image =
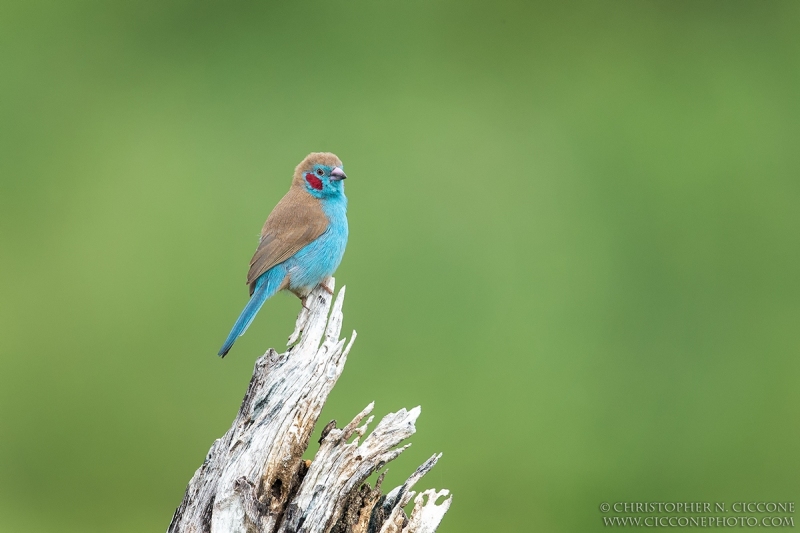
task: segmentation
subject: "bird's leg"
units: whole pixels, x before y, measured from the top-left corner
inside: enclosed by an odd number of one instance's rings
[[[328,281],[332,278],[328,277],[323,280],[319,285],[327,292],[332,296],[334,294],[332,290],[328,287]]]
[[[307,295],[303,297],[300,297],[302,307],[306,310],[310,312],[310,311],[309,307],[306,306],[306,302],[308,295]]]

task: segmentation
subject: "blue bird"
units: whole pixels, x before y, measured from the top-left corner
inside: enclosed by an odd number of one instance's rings
[[[227,354],[238,337],[243,335],[266,300],[281,290],[287,289],[303,300],[312,289],[332,275],[341,262],[348,238],[347,205],[343,181],[346,177],[341,160],[333,153],[311,153],[296,167],[290,189],[269,215],[263,227],[258,247],[251,260],[247,280],[250,291],[250,299],[238,318],[218,354],[221,358]]]

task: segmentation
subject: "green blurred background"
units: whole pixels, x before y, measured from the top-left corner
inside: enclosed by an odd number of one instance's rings
[[[247,298],[245,275],[263,220],[288,187],[294,166],[310,151],[334,151],[346,162],[351,239],[336,281],[348,285],[345,330],[358,329],[359,338],[322,418],[346,421],[374,399],[377,415],[421,403],[423,409],[412,447],[390,467],[386,487],[395,486],[434,451],[445,455],[421,486],[451,489],[455,500],[440,532],[600,530],[602,501],[796,501],[800,495],[800,361],[800,35],[798,2],[552,2],[328,1],[295,3],[180,1],[3,1],[0,5],[0,530],[4,532],[133,532],[165,530],[193,472],[234,417],[257,357],[269,347],[282,348],[300,305],[284,294],[270,301],[224,362],[214,355]]]

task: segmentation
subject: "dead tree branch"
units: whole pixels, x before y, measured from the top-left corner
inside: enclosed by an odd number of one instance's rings
[[[333,303],[334,281],[330,279],[327,287],[317,287],[309,296],[289,340],[290,348],[282,355],[271,349],[256,362],[254,372],[237,416],[225,435],[214,442],[204,462],[191,479],[182,502],[174,514],[167,533],[431,533],[436,529],[451,503],[448,491],[425,491],[414,498],[414,508],[409,519],[403,510],[415,493],[409,489],[439,460],[440,454],[429,458],[402,486],[381,497],[382,474],[372,489],[365,480],[408,447],[399,444],[413,434],[420,407],[388,414],[367,434],[374,403],[369,405],[341,430],[330,424],[324,429],[319,449],[313,461],[303,461],[302,457],[326,400],[342,372],[349,352],[356,337],[355,331],[348,344],[340,337],[345,289],[341,289]]]

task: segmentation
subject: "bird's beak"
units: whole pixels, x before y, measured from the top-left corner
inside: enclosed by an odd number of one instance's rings
[[[330,178],[333,181],[339,181],[345,179],[346,179],[346,175],[342,169],[338,167],[336,167],[331,171]]]

